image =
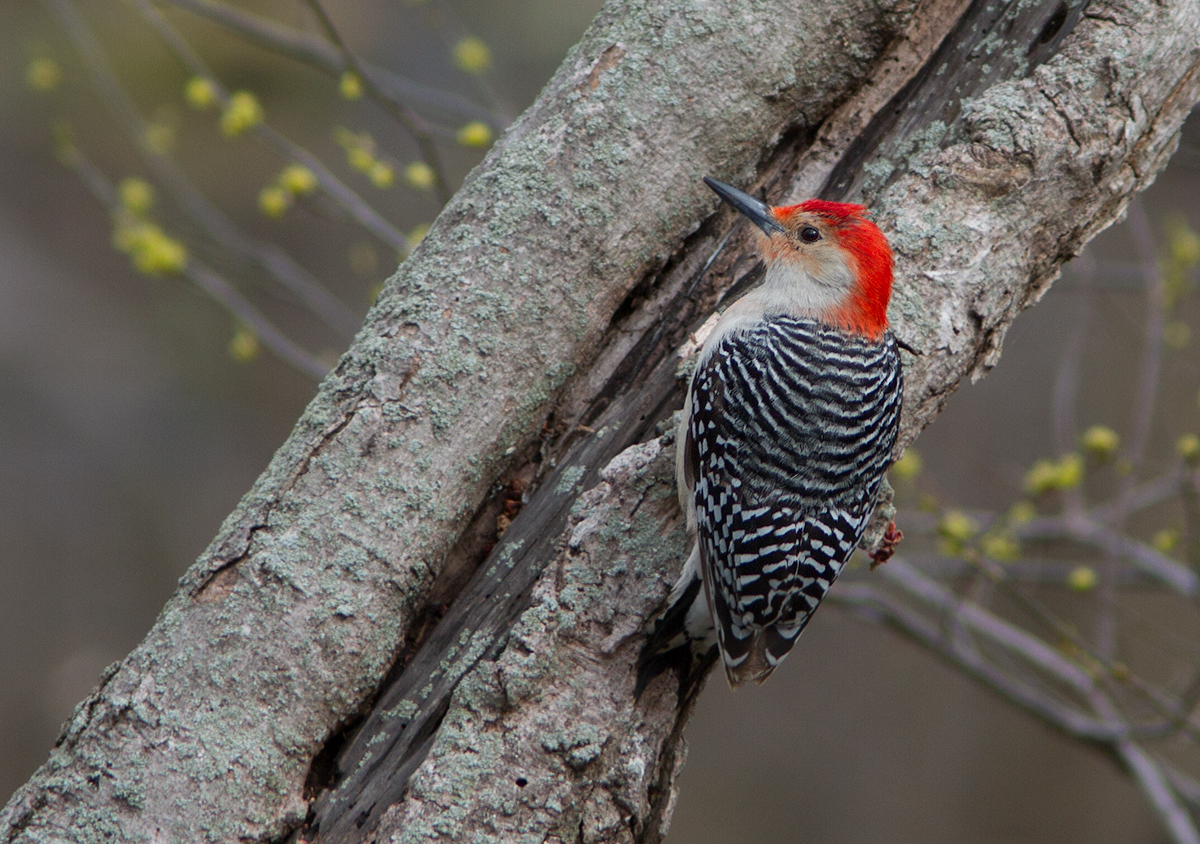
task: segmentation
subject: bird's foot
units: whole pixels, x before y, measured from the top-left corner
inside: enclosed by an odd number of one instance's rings
[[[872,560],[870,567],[872,571],[882,564],[887,562],[894,554],[896,547],[903,538],[903,534],[896,526],[895,521],[890,521],[878,548],[870,555]]]

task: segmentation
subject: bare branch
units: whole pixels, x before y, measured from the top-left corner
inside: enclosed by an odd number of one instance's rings
[[[1200,844],[1200,836],[1187,809],[1181,802],[1158,763],[1135,742],[1126,740],[1117,743],[1117,750],[1136,778],[1176,844]]]
[[[348,339],[361,321],[278,246],[253,240],[197,190],[182,171],[168,157],[148,148],[146,124],[110,69],[99,43],[68,0],[43,0],[44,5],[52,12],[79,50],[102,99],[151,172],[176,200],[180,208],[206,232],[213,241],[263,267],[307,306],[317,317]]]
[[[1017,532],[1022,539],[1069,539],[1092,547],[1103,553],[1111,553],[1139,566],[1179,593],[1188,597],[1196,597],[1200,581],[1195,573],[1175,560],[1090,517],[1076,519],[1062,518],[1040,518],[1018,527]]]
[[[407,237],[388,222],[355,192],[339,179],[314,155],[274,129],[263,121],[248,128],[248,132],[273,147],[286,160],[298,162],[313,172],[322,189],[364,228],[398,251],[407,252],[409,247]],[[229,92],[211,72],[199,56],[149,0],[135,0],[138,9],[194,75],[212,82],[218,100],[226,107],[230,100]],[[47,2],[66,3],[68,0],[47,0]]]
[[[868,586],[856,585],[831,593],[830,600],[836,604],[845,604],[854,611],[884,621],[969,673],[1009,700],[1037,715],[1056,728],[1076,737],[1094,741],[1110,741],[1129,732],[1125,724],[1095,718],[1066,703],[1042,685],[1022,678],[1010,670],[1000,668],[987,660],[964,636],[951,633],[945,625],[936,624],[923,614],[908,607],[880,590]],[[1023,631],[995,619],[988,633],[999,633],[1002,639],[1024,637]],[[1058,679],[1070,683],[1072,678],[1056,673]],[[949,617],[956,624],[960,619],[954,614]]]
[[[157,0],[162,3],[189,11],[226,28],[231,32],[271,52],[302,62],[326,73],[335,79],[349,67],[344,54],[324,40],[259,17],[231,5],[210,0]],[[485,122],[497,130],[504,129],[507,123],[492,112],[457,94],[427,86],[400,76],[360,58],[358,62],[364,79],[371,79],[381,94],[397,106],[403,106],[404,99],[419,102],[470,119]],[[446,137],[453,137],[453,131],[444,130]]]
[[[300,371],[319,381],[328,373],[329,367],[292,342],[227,281],[214,271],[193,258],[189,258],[179,272],[253,331],[257,338],[279,357]],[[121,211],[117,192],[96,167],[75,147],[61,151],[61,157],[78,175],[94,196],[114,214]]]
[[[362,80],[369,96],[404,127],[415,139],[423,160],[434,173],[434,186],[441,205],[449,201],[450,193],[443,167],[432,136],[423,118],[403,105],[388,98],[371,77],[364,66],[346,45],[319,0],[304,0],[317,18],[327,35],[341,53],[346,66]]]
[[[1133,434],[1126,454],[1134,470],[1141,468],[1149,438],[1160,377],[1165,316],[1165,289],[1152,232],[1140,202],[1136,199],[1130,203],[1128,218],[1129,228],[1137,251],[1145,281],[1146,303],[1145,343],[1141,371],[1137,384],[1137,392],[1133,405]],[[1132,485],[1132,472],[1125,486]]]

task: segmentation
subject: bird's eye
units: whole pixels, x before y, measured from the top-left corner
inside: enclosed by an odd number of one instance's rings
[[[800,238],[806,243],[813,243],[820,239],[820,233],[815,227],[809,226],[805,226],[799,231]]]

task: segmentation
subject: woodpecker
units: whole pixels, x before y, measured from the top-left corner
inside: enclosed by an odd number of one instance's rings
[[[681,691],[717,647],[730,685],[765,681],[789,651],[857,545],[869,521],[897,438],[902,396],[902,377],[897,342],[888,329],[887,312],[893,277],[893,257],[886,240],[860,205],[814,200],[780,208],[770,206],[720,181],[704,178],[710,188],[758,227],[758,244],[766,267],[760,283],[726,309],[700,349],[677,433],[677,482],[681,503],[695,542],[685,569],[641,654],[636,690],[639,696],[652,678],[673,665],[680,669]],[[877,562],[890,555],[890,546],[877,554]],[[892,524],[887,540],[899,541]]]

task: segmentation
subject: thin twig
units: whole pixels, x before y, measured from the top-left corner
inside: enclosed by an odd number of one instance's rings
[[[1103,553],[1112,552],[1138,566],[1185,597],[1194,598],[1200,594],[1200,579],[1197,574],[1175,560],[1089,517],[1076,519],[1048,517],[1034,520],[1013,529],[1021,540],[1069,539],[1095,548]]]
[[[1023,628],[991,614],[981,606],[920,573],[902,560],[893,560],[881,573],[926,607],[916,609],[855,581],[837,597],[859,611],[882,618],[945,657],[1004,696],[1074,736],[1108,743],[1133,775],[1177,844],[1200,844],[1200,836],[1184,802],[1200,799],[1200,785],[1164,768],[1140,742],[1171,737],[1195,743],[1200,733],[1191,716],[1200,699],[1200,675],[1195,675],[1179,695],[1168,693],[1116,660],[1118,589],[1136,577],[1125,561],[1180,594],[1195,599],[1200,591],[1199,573],[1127,535],[1124,527],[1131,514],[1179,496],[1186,508],[1198,498],[1196,473],[1178,465],[1137,486],[1134,479],[1146,461],[1162,367],[1164,314],[1163,280],[1157,265],[1153,239],[1143,209],[1135,204],[1129,215],[1147,298],[1144,350],[1132,410],[1131,433],[1122,450],[1131,470],[1121,478],[1113,500],[1089,509],[1082,486],[1061,495],[1062,513],[1013,527],[1020,539],[1067,539],[1097,551],[1106,559],[1094,597],[1099,601],[1093,640],[1089,641],[1016,583],[1025,575],[1047,575],[1042,567],[1023,572],[1017,565],[1002,567],[969,556],[948,575],[960,574],[968,564],[981,570],[1005,595],[1078,656],[1079,664]],[[1052,413],[1059,453],[1072,450],[1075,426],[1073,418],[1089,303],[1085,303],[1057,375]],[[1162,718],[1133,724],[1116,702],[1119,698],[1129,712],[1142,705]],[[1013,664],[995,664],[979,646],[987,642],[1018,658]],[[1198,509],[1187,526],[1189,546],[1200,522]],[[1063,698],[1065,690],[1080,696],[1077,704]],[[1094,268],[1085,265],[1084,272],[1090,279]],[[980,522],[994,521],[994,516],[985,515]]]
[[[1196,732],[1187,722],[1188,710],[1178,702],[1166,699],[1151,686],[1130,672],[1127,666],[1117,667],[1111,659],[1085,640],[1072,628],[1062,622],[1034,599],[1015,589],[1001,571],[994,571],[990,580],[1012,600],[1090,661],[1089,669],[1081,669],[1090,678],[1087,686],[1078,686],[1076,690],[1083,692],[1099,678],[1109,679],[1121,674],[1121,685],[1138,694],[1141,699],[1163,717],[1163,721],[1139,726],[1131,732],[1141,736],[1160,737],[1186,730],[1190,734]],[[932,602],[944,611],[952,613],[948,617],[995,640],[1009,649],[1019,644],[1022,657],[1029,660],[1031,656],[1046,660],[1046,645],[1022,630],[1023,639],[1012,632],[1017,629],[993,616],[976,604],[951,595],[945,588],[925,578],[903,562],[887,572],[913,594]],[[987,625],[979,627],[979,619],[987,619]],[[996,630],[1004,630],[1004,636],[997,636]],[[1052,661],[1045,661],[1044,665],[1058,665]],[[1062,675],[1061,666],[1055,673]]]
[[[1095,521],[1108,524],[1120,518],[1127,518],[1135,513],[1158,504],[1178,494],[1179,475],[1178,470],[1172,469],[1152,480],[1133,487],[1117,495],[1109,502],[1093,507],[1090,512],[1090,517]]]
[[[1139,200],[1135,197],[1129,207],[1128,222],[1143,273],[1147,308],[1142,362],[1136,391],[1132,405],[1132,433],[1126,454],[1129,468],[1119,481],[1118,498],[1124,498],[1133,487],[1135,474],[1143,465],[1151,431],[1155,402],[1160,382],[1165,314],[1165,284],[1158,264],[1152,233]],[[1094,593],[1097,608],[1095,648],[1107,660],[1113,659],[1116,652],[1116,626],[1112,613],[1118,601],[1115,573],[1117,565],[1117,551],[1109,544],[1105,549],[1098,586]],[[1125,516],[1119,512],[1107,523],[1110,530],[1124,534]]]
[[[146,145],[146,123],[113,74],[94,35],[67,0],[43,0],[80,51],[104,102],[133,143],[147,167],[174,198],[182,210],[221,247],[240,254],[266,270],[305,304],[315,315],[345,338],[349,338],[357,329],[360,319],[338,300],[278,246],[253,240],[191,184],[184,173],[166,156],[156,153]]]
[[[1047,688],[1042,688],[988,662],[970,640],[972,634],[985,638],[1078,693],[1084,700],[1093,701],[1099,692],[1093,675],[1026,631],[957,596],[909,569],[902,560],[896,567],[883,570],[909,594],[933,606],[945,620],[941,626],[872,587],[859,583],[844,587],[831,594],[832,601],[875,612],[914,638],[963,667],[1006,697],[1039,715],[1050,723],[1078,737],[1101,741],[1131,738],[1163,738],[1184,731],[1194,739],[1196,731],[1186,720],[1187,708],[1158,694],[1145,694],[1145,699],[1165,717],[1163,721],[1131,725],[1112,709],[1100,719],[1064,703]],[[1140,692],[1157,692],[1127,676],[1123,683]]]
[[[1005,564],[1005,576],[1015,583],[1043,586],[1063,586],[1068,584],[1079,563],[1075,561],[1041,558],[1024,555],[1019,559]],[[966,561],[962,557],[915,553],[906,555],[905,559],[924,574],[943,581],[953,578],[961,578],[977,571],[977,566]],[[1118,571],[1118,581],[1123,587],[1157,585],[1158,581],[1139,567],[1124,565]],[[866,570],[853,569],[842,574],[839,582],[857,582],[871,576]],[[904,528],[910,527],[906,520]]]
[[[280,331],[228,282],[213,270],[193,259],[189,259],[181,273],[253,331],[260,340],[280,358],[311,377],[320,380],[327,374],[329,368],[290,340]],[[113,214],[121,210],[120,202],[116,191],[104,176],[77,148],[62,150],[64,162],[76,172],[92,194]]]
[[[1132,739],[1124,738],[1115,742],[1116,751],[1136,778],[1176,844],[1200,844],[1200,836],[1187,809],[1170,783],[1167,774],[1154,758]],[[1097,691],[1091,697],[1091,702],[1098,715],[1105,718],[1118,717],[1114,705],[1107,697]]]
[[[1080,366],[1088,335],[1093,299],[1093,286],[1089,283],[1094,273],[1094,261],[1086,251],[1072,263],[1076,275],[1083,281],[1083,289],[1080,302],[1075,315],[1075,324],[1063,354],[1054,384],[1052,407],[1052,418],[1058,454],[1065,454],[1073,449],[1076,434],[1075,415],[1076,398],[1078,390]],[[1077,487],[1066,491],[1066,498],[1077,504],[1081,503],[1083,497]]]
[[[1157,762],[1139,745],[1130,739],[1116,742],[1116,749],[1139,783],[1162,820],[1175,844],[1200,844],[1200,834],[1197,830],[1186,807],[1181,802]]]
[[[247,300],[218,273],[192,259],[184,269],[183,274],[249,327],[260,340],[278,356],[298,369],[318,380],[323,379],[329,370],[328,366],[306,352],[277,329]]]
[[[831,601],[888,623],[980,680],[1008,699],[1070,735],[1088,740],[1107,742],[1127,733],[1128,727],[1094,718],[1058,700],[1045,689],[1024,681],[988,662],[977,649],[968,645],[962,637],[954,637],[920,613],[869,586],[856,585],[831,592]]]
[[[509,122],[514,118],[511,111],[503,102],[495,90],[489,83],[488,78],[482,74],[472,74],[475,83],[497,112],[504,116],[505,120]],[[452,4],[442,2],[438,4],[440,14],[444,20],[450,20],[459,33],[459,39],[467,34],[467,30]]]
[[[1158,262],[1153,236],[1140,200],[1135,196],[1129,205],[1128,218],[1129,228],[1139,257],[1145,282],[1147,312],[1145,331],[1145,348],[1135,401],[1133,405],[1134,415],[1133,433],[1127,455],[1133,470],[1140,468],[1148,445],[1161,367],[1163,330],[1165,322],[1165,284]]]
[[[311,66],[336,79],[348,68],[343,54],[324,40],[259,17],[227,4],[204,0],[155,0],[190,12],[222,26],[231,32],[260,47]],[[415,101],[472,120],[480,120],[499,132],[508,124],[501,117],[465,98],[451,92],[433,88],[405,78],[365,60],[359,59],[364,79],[372,80],[382,95],[397,106],[402,106],[404,100]],[[430,127],[434,132],[453,138],[455,130]]]
[[[320,159],[263,122],[250,127],[247,132],[274,147],[283,158],[300,163],[312,172],[323,190],[349,213],[359,224],[399,252],[407,252],[409,248],[407,237],[388,222],[365,201],[327,168]],[[206,79],[212,84],[217,98],[224,108],[230,101],[230,93],[211,72],[199,56],[156,8],[146,0],[134,1],[147,20],[159,33],[193,75]],[[65,0],[48,0],[48,2],[65,2]]]
[[[1019,656],[1078,691],[1085,692],[1092,688],[1094,680],[1084,669],[1035,636],[1008,623],[977,605],[963,601],[944,586],[921,574],[903,560],[894,558],[888,564],[879,568],[886,579],[902,587],[906,592],[928,604]]]
[[[326,34],[340,52],[348,68],[360,78],[368,95],[404,127],[414,137],[423,160],[430,168],[434,176],[434,187],[442,206],[450,200],[450,191],[436,147],[424,119],[410,109],[386,97],[353,52],[348,48],[331,20],[318,0],[306,0],[307,5],[317,18]]]
[[[1079,374],[1082,357],[1086,345],[1093,301],[1093,286],[1089,283],[1094,273],[1094,261],[1087,250],[1073,264],[1084,285],[1076,315],[1076,323],[1061,360],[1054,387],[1052,407],[1052,417],[1059,455],[1073,451],[1077,434],[1075,419],[1076,398],[1080,380]],[[1100,588],[1096,592],[1096,610],[1095,633],[1098,650],[1111,660],[1115,641],[1115,623],[1113,618],[1111,596],[1116,588],[1118,561],[1113,554],[1104,554]],[[1082,517],[1085,507],[1083,485],[1076,485],[1061,491],[1063,509],[1069,519]]]
[[[1160,762],[1159,765],[1175,793],[1190,805],[1193,811],[1200,811],[1200,781],[1180,771],[1172,765],[1166,762]]]
[[[1185,558],[1193,571],[1200,571],[1200,471],[1185,466],[1180,475],[1179,490],[1183,513],[1185,540]]]

